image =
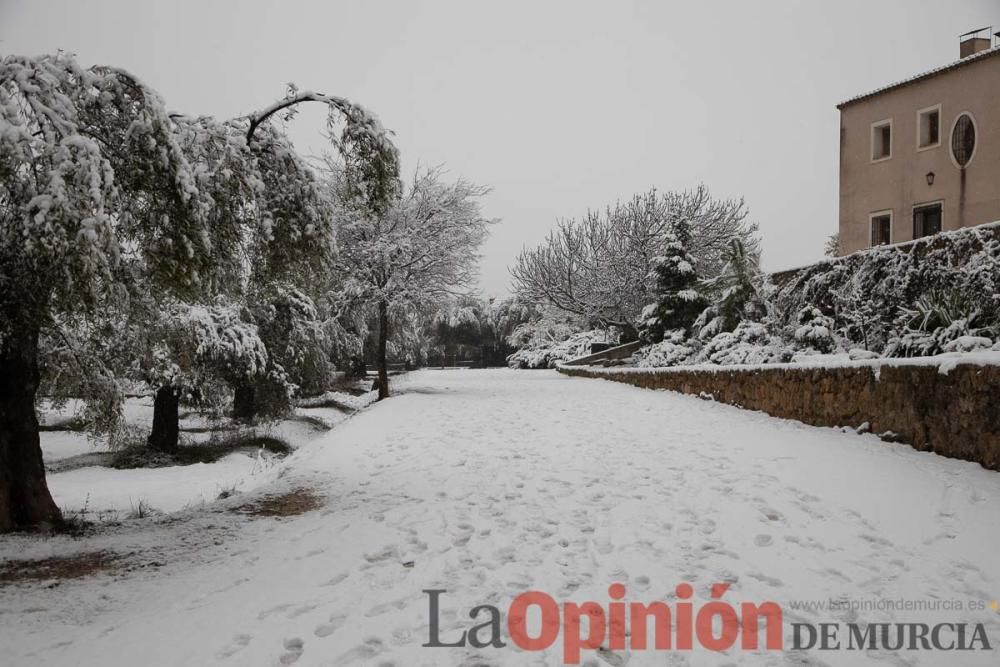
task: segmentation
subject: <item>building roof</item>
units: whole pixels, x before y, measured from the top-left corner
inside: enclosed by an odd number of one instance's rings
[[[929,78],[995,55],[1000,55],[1000,46],[996,46],[951,63],[914,76],[853,97],[838,104],[836,108],[840,109],[852,104],[881,94],[885,92]]]

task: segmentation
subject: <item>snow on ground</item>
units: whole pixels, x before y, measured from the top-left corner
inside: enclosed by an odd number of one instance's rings
[[[446,589],[441,601],[441,640],[450,641],[473,624],[467,613],[478,604],[506,605],[525,589],[543,590],[561,602],[592,600],[607,608],[609,583],[623,582],[631,601],[671,600],[676,584],[690,582],[703,602],[712,583],[733,581],[727,600],[782,603],[786,622],[888,621],[984,623],[994,646],[1000,645],[1000,615],[992,611],[839,611],[791,608],[792,601],[864,600],[994,600],[1000,593],[1000,475],[973,464],[882,442],[873,436],[811,427],[686,396],[542,371],[462,371],[415,372],[396,385],[404,394],[376,405],[293,453],[273,489],[311,486],[327,498],[323,509],[292,518],[252,518],[207,508],[82,539],[7,538],[0,547],[1,556],[38,557],[106,547],[155,554],[162,567],[64,582],[54,588],[25,584],[0,589],[0,643],[10,664],[276,665],[559,665],[561,643],[540,654],[513,648],[428,648],[428,589]],[[996,665],[997,652],[812,652],[796,655],[731,650],[726,654],[634,651],[627,665]],[[583,665],[623,664],[624,655],[602,656],[584,650]]]
[[[43,431],[40,435],[44,461],[49,467],[61,462],[65,468],[48,472],[48,484],[55,501],[68,514],[91,520],[118,520],[141,509],[162,512],[174,512],[214,501],[221,493],[248,492],[274,479],[284,465],[266,452],[237,451],[211,463],[200,463],[183,466],[118,470],[104,466],[108,462],[96,456],[109,451],[105,441],[90,439],[84,431]],[[356,411],[373,401],[375,394],[371,392],[358,396],[337,392],[329,392],[322,398],[341,402],[344,408],[326,407],[297,408],[295,417],[255,428],[257,433],[278,438],[295,447],[304,445],[348,418]],[[204,429],[226,425],[221,422],[214,422],[196,413],[187,413],[181,421],[182,439],[194,442],[205,442],[215,435],[228,435],[231,431],[212,432]],[[126,401],[125,412],[128,423],[148,430],[152,421],[152,399],[131,398]],[[43,404],[40,411],[42,424],[71,423],[73,416],[81,407],[77,402],[71,401],[59,409]]]
[[[222,492],[249,491],[273,479],[280,463],[270,458],[253,456],[243,453],[232,453],[212,463],[197,463],[189,465],[119,470],[100,466],[91,466],[49,475],[50,490],[57,505],[70,514],[79,514],[88,519],[122,518],[141,509],[147,514],[151,511],[172,512],[214,501]]]

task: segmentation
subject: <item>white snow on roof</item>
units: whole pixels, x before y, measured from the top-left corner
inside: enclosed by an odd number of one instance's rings
[[[1000,45],[992,48],[982,51],[959,60],[896,82],[850,98],[838,104],[837,107],[840,108],[861,100],[874,96],[895,88],[926,78],[939,74],[944,72],[985,58],[1000,53]]]

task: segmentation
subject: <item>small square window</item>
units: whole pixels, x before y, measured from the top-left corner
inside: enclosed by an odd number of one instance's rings
[[[872,161],[884,160],[890,158],[892,153],[892,121],[890,119],[873,124],[871,130],[871,157]]]
[[[930,148],[940,145],[940,126],[941,120],[940,105],[918,111],[917,123],[918,127],[918,148]]]
[[[879,214],[873,214],[870,219],[871,225],[871,247],[889,244],[891,241],[891,213],[881,213]]]

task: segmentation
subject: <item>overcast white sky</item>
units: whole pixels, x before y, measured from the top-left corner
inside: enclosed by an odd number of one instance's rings
[[[281,1],[0,0],[0,54],[71,51],[85,64],[111,64],[127,68],[161,92],[172,110],[227,117],[248,113],[283,95],[286,82],[349,98],[372,109],[395,134],[405,166],[445,164],[451,173],[495,188],[484,204],[487,214],[501,218],[484,250],[481,285],[486,294],[503,294],[510,283],[507,268],[522,245],[536,245],[559,218],[572,217],[648,188],[685,189],[704,181],[718,197],[744,196],[763,233],[765,269],[772,270],[805,264],[821,256],[824,239],[836,230],[838,121],[836,103],[855,94],[958,59],[958,34],[989,24],[1000,26],[1000,0],[924,2],[910,0],[614,2],[472,1],[409,2]],[[321,150],[321,111],[296,118],[292,134],[303,153]]]

